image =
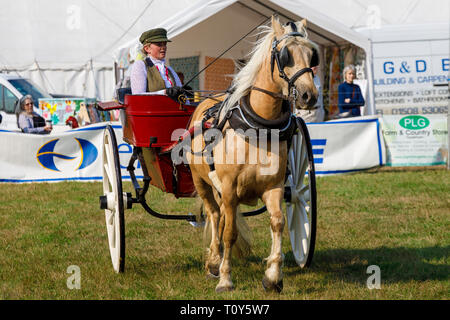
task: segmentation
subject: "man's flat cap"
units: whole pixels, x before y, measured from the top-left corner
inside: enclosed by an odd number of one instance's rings
[[[153,29],[146,31],[140,36],[139,41],[144,45],[149,43],[160,42],[170,42],[172,41],[167,39],[167,30],[163,28],[155,28],[157,29]]]

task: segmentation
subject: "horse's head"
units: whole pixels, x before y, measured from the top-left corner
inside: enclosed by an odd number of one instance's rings
[[[272,17],[273,38],[271,50],[271,66],[272,78],[282,90],[283,94],[295,100],[295,108],[300,109],[309,109],[313,108],[317,100],[318,93],[313,80],[314,75],[311,67],[318,66],[318,55],[317,46],[312,42],[307,39],[305,30],[306,24],[306,19],[299,22],[290,22],[284,26],[281,25],[277,18]]]

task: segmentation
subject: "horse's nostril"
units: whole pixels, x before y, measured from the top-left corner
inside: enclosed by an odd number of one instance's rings
[[[316,102],[317,102],[317,98],[314,96],[312,96],[310,100],[308,102],[308,106],[311,107],[315,106]]]
[[[302,96],[303,101],[308,101],[309,100],[309,96],[308,93],[305,92]]]

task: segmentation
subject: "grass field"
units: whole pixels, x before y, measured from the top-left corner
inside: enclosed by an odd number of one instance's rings
[[[232,293],[215,294],[216,280],[206,279],[203,264],[202,230],[182,221],[165,221],[150,216],[138,205],[125,212],[126,230],[126,257],[125,274],[114,274],[110,259],[103,211],[99,209],[98,197],[102,192],[101,184],[68,182],[49,184],[0,184],[0,299],[281,299],[285,300],[298,299],[428,299],[437,300],[450,298],[449,232],[450,228],[450,171],[439,168],[405,170],[389,168],[356,174],[321,178],[317,179],[318,197],[318,220],[316,249],[312,265],[309,269],[301,269],[295,264],[286,231],[283,243],[285,257],[284,270],[284,291],[280,294],[265,294],[261,282],[265,267],[263,260],[269,253],[271,244],[268,213],[247,218],[253,231],[253,253],[243,260],[234,259],[232,275],[236,289]],[[155,209],[165,213],[187,213],[194,205],[194,199],[177,199],[152,188],[148,195],[148,202]],[[371,265],[379,266],[381,274],[381,288],[369,290],[367,286],[367,268]],[[79,266],[81,273],[81,289],[69,289],[66,282],[71,275],[67,271],[70,266]],[[132,191],[131,183],[125,182],[124,191]]]

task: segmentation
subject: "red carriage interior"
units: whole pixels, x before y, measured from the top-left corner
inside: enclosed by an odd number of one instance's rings
[[[148,173],[151,178],[151,184],[168,193],[172,193],[177,197],[191,197],[195,194],[195,190],[189,168],[187,164],[181,164],[176,166],[176,177],[174,174],[174,168],[170,152],[160,152],[173,144],[172,133],[177,129],[186,129],[190,118],[196,106],[182,105],[165,96],[149,95],[126,95],[124,103],[121,107],[125,112],[126,117],[123,126],[123,140],[136,147],[142,147]]]
[[[152,147],[166,147],[174,142],[172,139],[172,133],[177,129],[185,129],[195,108],[194,106],[182,105],[165,96],[147,95],[125,95],[125,104],[126,122],[124,123],[123,132],[124,140],[131,145],[139,147],[149,147],[151,137],[156,137],[157,141],[152,143]]]

